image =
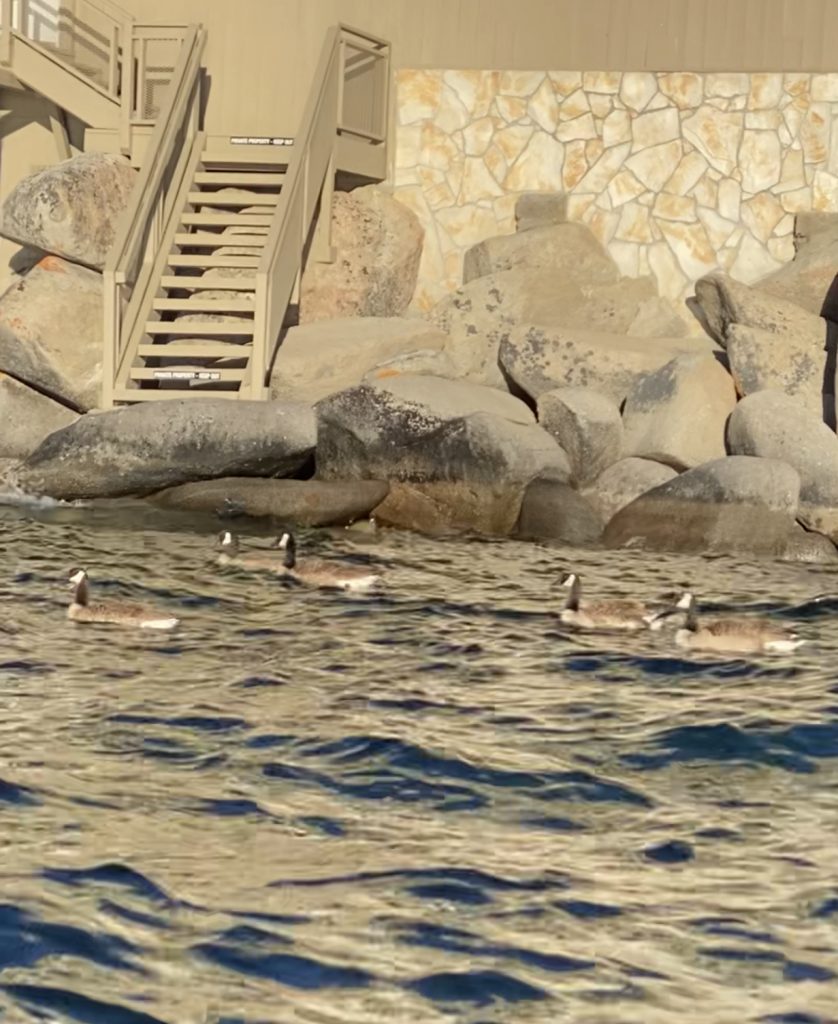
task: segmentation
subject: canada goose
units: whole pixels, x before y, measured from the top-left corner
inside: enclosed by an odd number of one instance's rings
[[[788,628],[763,619],[752,617],[731,617],[700,621],[697,612],[695,595],[686,591],[675,605],[676,609],[684,612],[684,624],[675,632],[676,643],[683,648],[736,653],[790,653],[806,642]]]
[[[275,544],[284,552],[283,564],[287,574],[300,582],[320,587],[338,588],[349,591],[367,591],[381,582],[380,575],[361,567],[344,565],[315,558],[296,559],[296,538],[290,533],[285,531]]]
[[[149,629],[167,630],[175,628],[180,620],[173,616],[166,616],[153,607],[119,601],[102,601],[94,603],[89,603],[89,590],[87,572],[81,568],[72,572],[68,580],[74,587],[72,601],[68,608],[67,617],[75,622],[90,623],[106,623],[132,626]]]
[[[656,622],[657,617],[643,602],[628,600],[604,600],[591,602],[581,600],[581,581],[578,574],[571,572],[563,575],[560,581],[561,585],[569,589],[567,600],[559,616],[561,623],[583,630],[637,631],[649,628],[659,628]]]
[[[283,554],[273,549],[252,550],[245,552],[240,551],[238,538],[229,531],[223,531],[219,534],[217,545],[218,549],[217,562],[220,566],[231,566],[252,571],[269,572],[279,574],[285,574]]]

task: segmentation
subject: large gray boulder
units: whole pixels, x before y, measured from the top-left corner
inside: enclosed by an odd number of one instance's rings
[[[494,387],[503,386],[503,375],[498,363],[499,346],[511,327],[523,324],[547,327],[561,327],[625,334],[637,323],[643,336],[654,336],[657,332],[653,319],[644,316],[651,302],[657,301],[654,281],[650,277],[626,278],[603,284],[594,284],[568,272],[558,276],[553,270],[520,267],[476,278],[443,299],[429,314],[431,321],[447,334],[446,351],[461,376]],[[675,330],[676,336],[684,335],[685,330],[683,322]]]
[[[807,528],[824,534],[834,542],[838,539],[838,436],[797,398],[778,391],[766,390],[749,396],[740,401],[730,418],[728,428],[728,446],[731,453],[781,460],[794,467],[800,478],[800,504],[799,517]]]
[[[760,280],[759,287],[763,291],[801,306],[812,314],[821,315],[827,293],[838,270],[838,213],[804,212],[796,215],[794,232],[795,254],[794,259],[770,275]]]
[[[447,335],[422,319],[366,316],[315,321],[292,328],[287,333],[278,352],[271,374],[270,384],[272,397],[315,403],[326,396],[359,384],[367,372],[390,359],[420,349],[442,351]]]
[[[592,390],[584,388],[560,388],[542,394],[538,400],[538,419],[541,426],[555,438],[570,460],[572,482],[578,486],[594,480],[608,467],[621,457],[623,444],[623,425],[619,408],[612,399]]]
[[[86,153],[33,173],[18,183],[5,200],[0,211],[0,235],[26,246],[32,246],[75,262],[101,270],[114,241],[116,225],[129,200],[136,178],[136,171],[121,157],[108,154]]]
[[[435,523],[449,515],[450,521],[492,533],[509,533],[517,519],[523,490],[531,480],[542,474],[565,481],[570,473],[567,458],[551,436],[537,425],[527,405],[508,394],[471,384],[431,377],[400,375],[344,391],[318,403],[317,470],[321,479],[378,479],[410,485],[411,509],[398,512],[405,517],[416,514],[416,494],[432,508]],[[405,488],[392,487],[385,511],[404,499]],[[462,503],[465,492],[470,496],[468,509]]]
[[[638,547],[650,550],[715,553],[782,557],[794,525],[800,489],[800,480],[796,471],[785,462],[774,459],[733,456],[715,460],[694,468],[640,496],[616,514],[606,526],[603,538],[606,545],[614,547]]]
[[[182,482],[229,476],[286,476],[301,468],[312,455],[316,441],[316,423],[312,408],[304,404],[284,402],[234,401],[211,397],[142,403],[84,417],[47,437],[23,464],[19,476],[21,486],[30,493],[68,499],[144,495]]]
[[[602,521],[596,508],[584,497],[568,485],[556,480],[536,479],[529,484],[524,494],[518,521],[513,534],[521,539],[543,540],[572,545],[589,545],[598,542],[602,532]]]
[[[691,354],[678,356],[659,369],[637,380],[627,395],[623,411],[625,455],[641,457],[667,464],[680,471],[725,456],[725,424],[736,403],[736,394],[732,378],[713,354]]]
[[[736,323],[771,332],[792,335],[802,343],[823,347],[825,340],[825,325],[820,317],[787,300],[735,280],[722,273],[714,273],[699,279],[695,285],[695,296],[708,328],[720,344],[726,344],[729,325]]]
[[[646,459],[630,457],[619,460],[608,468],[591,484],[581,489],[581,494],[589,500],[598,513],[603,523],[607,524],[616,513],[643,494],[678,476],[676,471],[669,466]]]
[[[75,409],[84,411],[98,406],[101,395],[103,346],[102,277],[96,272],[54,256],[46,256],[0,298],[0,370],[8,373]]]
[[[373,186],[366,186],[350,192],[335,192],[332,204],[332,244],[336,252],[335,262],[321,263],[309,259],[302,277],[300,322],[352,316],[398,317],[406,311],[415,290],[425,231],[413,212],[386,192]]]
[[[638,379],[655,371],[681,353],[714,351],[715,345],[709,338],[640,339],[579,329],[547,328],[529,325],[511,328],[500,344],[499,353],[500,364],[515,386],[535,400],[547,391],[563,387],[583,387],[599,391],[619,404]]]
[[[779,390],[796,397],[818,418],[826,418],[834,401],[832,394],[833,382],[824,380],[826,355],[823,339],[791,333],[778,333],[734,322],[727,329],[727,352],[730,370],[738,394],[743,397],[765,390]]]
[[[75,413],[17,380],[0,372],[0,459],[23,459],[30,455],[48,435],[74,422],[79,417]]]
[[[465,284],[475,278],[521,266],[530,271],[542,268],[549,269],[557,280],[566,275],[577,281],[592,284],[603,284],[615,282],[621,277],[617,266],[588,228],[580,223],[570,222],[533,228],[516,234],[493,236],[467,249],[464,259],[463,280]]]
[[[152,496],[153,502],[164,507],[215,514],[222,517],[248,516],[253,517],[267,517],[304,526],[346,525],[364,517],[387,496],[390,487],[386,482],[366,480],[329,482],[314,480],[265,479],[249,477],[227,477],[219,479],[191,482],[167,489]]]

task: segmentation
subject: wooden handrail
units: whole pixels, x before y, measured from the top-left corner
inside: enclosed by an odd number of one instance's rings
[[[158,117],[151,135],[143,164],[128,207],[123,213],[118,224],[114,243],[104,269],[115,274],[118,283],[123,284],[128,281],[128,269],[136,258],[175,144],[178,130],[183,123],[189,110],[189,102],[200,72],[200,64],[205,38],[205,31],[194,25],[188,29],[170,85],[166,102]]]
[[[161,231],[172,212],[193,147],[199,138],[201,61],[206,35],[202,28],[192,24],[187,29],[163,107],[152,131],[145,157],[128,205],[118,221],[114,242],[103,270],[104,297],[103,406],[112,405],[115,378],[138,323],[148,289],[153,286],[152,271],[161,239]]]
[[[374,51],[387,59],[382,107],[386,109],[389,72],[389,45],[386,41],[339,23],[327,32],[302,116],[279,199],[275,209],[263,253],[256,272],[255,322],[254,345],[251,360],[253,370],[251,393],[254,397],[264,393],[266,377],[295,283],[302,273],[304,253],[318,201],[330,201],[332,190],[323,188],[327,175],[334,172],[334,154],[340,129],[376,144],[386,144],[386,116],[382,117],[381,134],[352,129],[342,124],[343,89],[345,70],[345,46],[354,46],[353,37],[362,39],[382,49]],[[320,217],[331,218],[331,208],[320,210]]]

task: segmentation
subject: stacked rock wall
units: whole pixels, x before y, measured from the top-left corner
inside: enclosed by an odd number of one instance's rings
[[[568,192],[568,219],[586,223],[627,276],[654,275],[661,295],[683,300],[701,275],[720,269],[748,284],[763,277],[792,259],[795,213],[838,210],[838,74],[763,73],[529,72],[402,70],[397,83],[398,122],[395,185],[397,197],[416,212],[427,232],[414,307],[426,310],[462,282],[463,255],[470,246],[486,237],[514,231],[514,202],[522,191],[546,190]]]

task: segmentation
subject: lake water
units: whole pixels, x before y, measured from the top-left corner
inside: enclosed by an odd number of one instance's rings
[[[0,638],[0,1021],[100,1024],[183,1024],[512,1022],[808,1024],[838,1020],[838,575],[829,567],[560,550],[509,542],[428,539],[404,534],[303,533],[300,547],[382,566],[388,581],[382,596],[351,597],[218,570],[211,559],[217,524],[130,506],[110,509],[3,507]],[[587,594],[656,596],[690,583],[714,610],[755,610],[795,624],[812,643],[794,659],[722,660],[678,653],[669,635],[579,638],[556,626],[557,575],[572,565],[583,573]],[[152,600],[184,620],[174,635],[72,624],[65,619],[68,569],[87,567],[95,594]]]

